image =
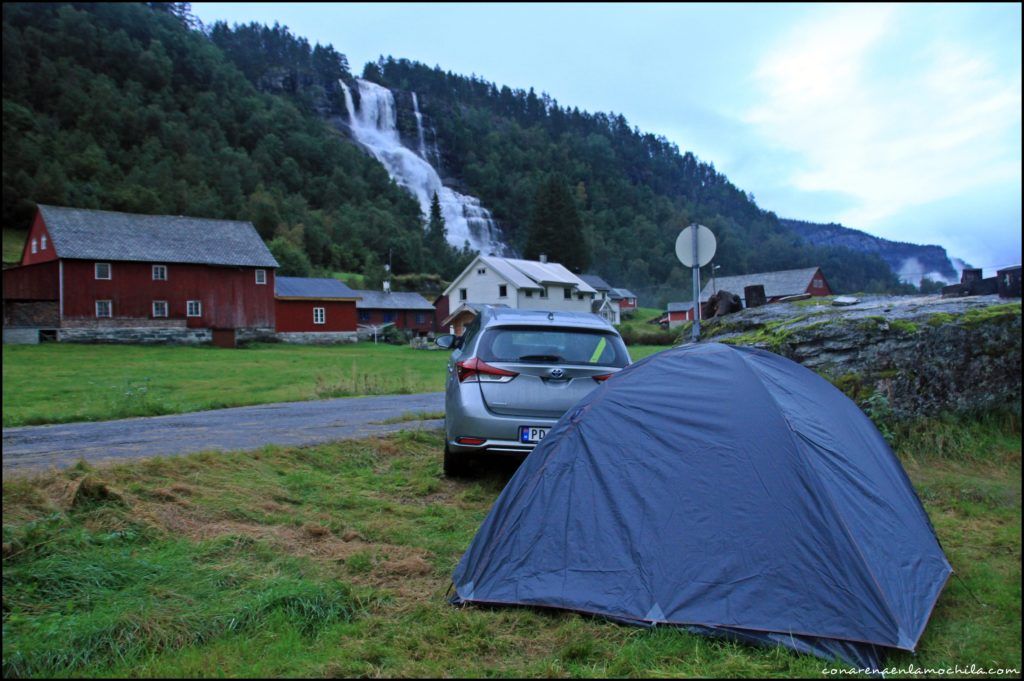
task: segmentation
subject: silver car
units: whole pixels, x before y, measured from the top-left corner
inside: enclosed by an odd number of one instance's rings
[[[444,471],[449,477],[465,474],[469,458],[485,452],[526,456],[566,411],[610,376],[630,363],[630,357],[618,332],[604,318],[588,313],[554,312],[483,306],[477,318],[465,330],[462,336],[444,335],[435,341],[440,347],[453,349],[448,365],[445,399],[446,443],[444,457]]]

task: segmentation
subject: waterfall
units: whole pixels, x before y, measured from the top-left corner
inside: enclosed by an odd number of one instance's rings
[[[425,146],[418,103],[413,94],[421,154],[417,154],[402,144],[397,129],[394,96],[390,90],[374,83],[356,78],[360,97],[360,105],[357,112],[349,87],[342,81],[353,137],[383,164],[393,179],[412,193],[419,202],[424,215],[428,216],[433,195],[437,194],[446,225],[448,242],[460,249],[467,240],[472,250],[486,254],[502,255],[505,251],[497,226],[490,213],[477,198],[461,194],[443,185],[437,171],[424,157]]]
[[[418,152],[421,158],[427,159],[426,155],[425,140],[421,113],[418,106],[418,99],[416,93],[412,91],[412,99],[414,110],[414,114],[417,124],[418,146]]]

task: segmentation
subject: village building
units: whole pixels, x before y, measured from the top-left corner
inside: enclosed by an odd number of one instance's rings
[[[825,296],[834,294],[819,266],[791,270],[731,276],[719,276],[707,283],[701,292],[700,301],[705,304],[717,291],[725,291],[738,295],[744,307],[749,307],[746,297],[748,287],[763,286],[766,303],[773,303],[790,296],[806,294],[813,296]]]
[[[610,323],[617,326],[621,321],[621,309],[619,304],[611,300],[611,293],[614,289],[604,280],[600,276],[593,274],[585,274],[580,276],[587,284],[594,288],[597,293],[591,305],[591,311],[606,319]]]
[[[610,299],[617,304],[620,310],[620,314],[632,314],[636,309],[638,305],[637,296],[629,290],[624,288],[613,288],[609,294]]]
[[[411,332],[418,336],[425,336],[433,332],[435,327],[434,306],[419,293],[409,292],[354,290],[355,295],[359,298],[356,303],[358,329],[361,335],[368,336],[382,332],[386,327],[390,326]]]
[[[560,264],[548,262],[544,255],[537,261],[479,255],[455,279],[444,292],[445,301],[438,301],[438,306],[450,310],[439,327],[446,330],[458,314],[462,318],[475,316],[475,307],[486,304],[521,309],[590,312],[598,291]]]
[[[668,328],[676,328],[685,322],[694,320],[694,303],[670,302],[667,306],[666,314],[661,317],[658,321],[659,324]]]
[[[278,276],[275,282],[275,311],[277,338],[285,342],[302,343],[324,343],[355,342],[357,338],[357,294],[341,281],[331,278],[306,278]]]
[[[274,293],[277,262],[250,222],[176,216],[145,215],[40,205],[27,237],[20,265],[3,271],[4,342],[38,342],[39,338],[78,342],[210,342],[233,346],[236,341],[273,336],[275,324]]]

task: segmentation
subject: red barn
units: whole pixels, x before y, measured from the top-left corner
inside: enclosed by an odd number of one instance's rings
[[[620,308],[620,313],[631,313],[636,310],[638,304],[636,295],[627,289],[621,288],[612,288],[609,294],[610,299],[614,302],[617,302]]]
[[[277,276],[275,285],[276,330],[280,339],[287,342],[310,343],[355,342],[357,326],[356,293],[341,281],[329,278],[304,278]]]
[[[745,287],[759,285],[764,287],[766,302],[772,303],[788,296],[806,294],[814,296],[823,296],[832,295],[833,293],[819,266],[792,270],[732,276],[718,277],[706,284],[701,294],[701,303],[707,302],[711,296],[718,291],[726,291],[738,295],[746,308]]]
[[[65,341],[94,342],[199,342],[213,339],[213,330],[232,344],[236,336],[242,339],[272,335],[274,328],[274,270],[278,264],[251,223],[179,216],[156,216],[40,205],[25,244],[21,265],[4,271],[4,333],[17,330]]]
[[[670,328],[675,328],[687,321],[693,321],[694,317],[694,303],[669,302],[667,308],[667,314],[658,321],[663,322]]]
[[[424,336],[433,331],[435,327],[435,307],[418,293],[410,292],[390,292],[363,290],[355,290],[356,295],[360,298],[357,302],[358,324],[363,328],[380,327],[386,324],[393,324],[396,328],[414,331],[419,336]]]

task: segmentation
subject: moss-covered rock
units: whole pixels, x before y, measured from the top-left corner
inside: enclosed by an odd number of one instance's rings
[[[925,297],[866,297],[858,306],[834,307],[824,302],[768,305],[705,321],[701,341],[755,346],[781,354],[821,373],[863,406],[871,399],[884,400],[895,418],[1009,407],[1019,409],[1021,392],[1021,303],[987,296],[952,299]]]

